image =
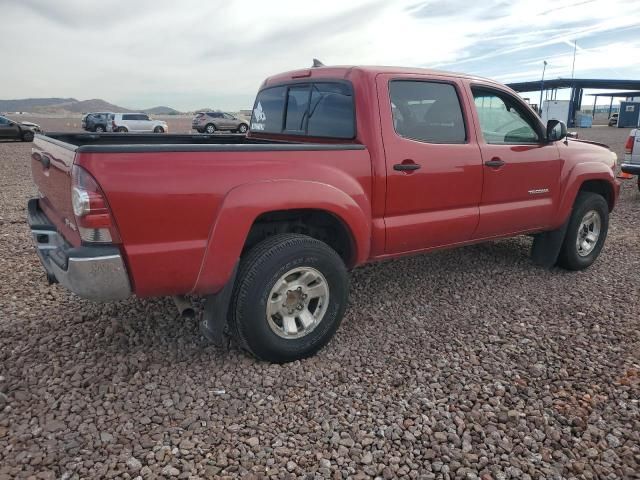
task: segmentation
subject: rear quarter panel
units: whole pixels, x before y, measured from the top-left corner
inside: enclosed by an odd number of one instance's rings
[[[368,152],[363,150],[259,151],[79,153],[77,161],[95,177],[105,193],[118,227],[135,293],[141,297],[190,293],[213,293],[223,286],[240,254],[247,234],[254,219],[262,213],[278,209],[314,208],[325,208],[339,215],[355,215],[368,219],[358,224],[358,242],[364,246],[370,239],[370,225],[371,165]],[[369,256],[366,247],[360,247],[359,258]],[[355,221],[351,219],[344,222],[351,226]]]

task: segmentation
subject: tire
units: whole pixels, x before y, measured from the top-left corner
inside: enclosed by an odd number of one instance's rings
[[[25,142],[32,142],[34,138],[34,133],[31,131],[27,131],[22,134],[22,141]]]
[[[348,299],[348,276],[344,263],[338,254],[325,243],[307,236],[298,234],[279,234],[268,238],[252,248],[241,260],[230,306],[229,327],[239,346],[261,360],[279,363],[288,362],[312,356],[330,341],[342,320]],[[296,315],[319,315],[307,328],[298,317],[292,320],[296,333],[287,334],[284,320],[279,313],[269,316],[267,312],[267,301],[277,299],[271,305],[280,310],[293,299],[292,304],[299,301],[297,307],[308,301],[308,306],[301,308],[291,306]],[[296,288],[296,281],[306,284],[302,278],[308,272],[313,280],[306,285],[316,285],[304,288],[308,295],[300,293],[302,287]],[[315,297],[313,291],[326,288],[327,303]],[[284,286],[282,294],[274,293],[277,283]],[[283,278],[288,279],[290,283],[283,282]]]
[[[242,124],[238,127],[237,131],[240,133],[245,134],[248,130],[248,125],[244,124]]]
[[[101,125],[97,125],[95,128],[95,132],[98,133],[104,133],[106,131],[105,127]]]
[[[609,216],[609,210],[607,202],[601,195],[590,192],[580,192],[576,198],[558,260],[558,265],[569,270],[582,270],[590,266],[598,257],[604,244],[608,232]],[[587,234],[586,242],[579,247],[578,242],[579,235],[583,236]],[[596,236],[592,235],[592,240],[588,241],[588,232],[594,235],[597,223],[598,232]]]
[[[164,129],[162,127],[158,126],[159,127],[155,127],[153,131],[155,133],[164,133]]]
[[[211,134],[213,134],[216,130],[216,128],[214,124],[209,123],[209,124],[206,125],[204,129],[204,133]]]
[[[115,130],[119,133],[127,133],[128,131],[126,127],[119,127]]]

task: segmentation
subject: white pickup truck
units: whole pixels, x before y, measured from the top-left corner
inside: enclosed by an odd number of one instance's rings
[[[640,190],[640,128],[631,130],[630,134],[625,144],[625,150],[624,161],[621,166],[622,172],[634,175],[638,175],[638,187]]]

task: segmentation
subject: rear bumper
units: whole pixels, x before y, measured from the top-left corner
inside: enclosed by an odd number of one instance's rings
[[[640,175],[640,164],[622,163],[621,168],[622,172],[635,175]]]
[[[77,295],[95,301],[109,301],[123,299],[131,295],[131,288],[124,262],[118,248],[114,246],[89,246],[73,247],[66,242],[40,208],[37,199],[30,199],[28,205],[28,221],[40,260],[50,283],[59,283]]]

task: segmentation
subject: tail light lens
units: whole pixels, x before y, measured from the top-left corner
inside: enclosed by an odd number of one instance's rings
[[[120,238],[105,196],[96,181],[88,172],[78,165],[74,165],[72,171],[72,204],[77,226],[81,239],[86,242],[97,243],[120,243]]]
[[[625,154],[632,154],[635,138],[634,136],[629,136],[625,144]]]
[[[115,120],[112,120],[112,128],[115,132],[116,127],[116,123]]]

